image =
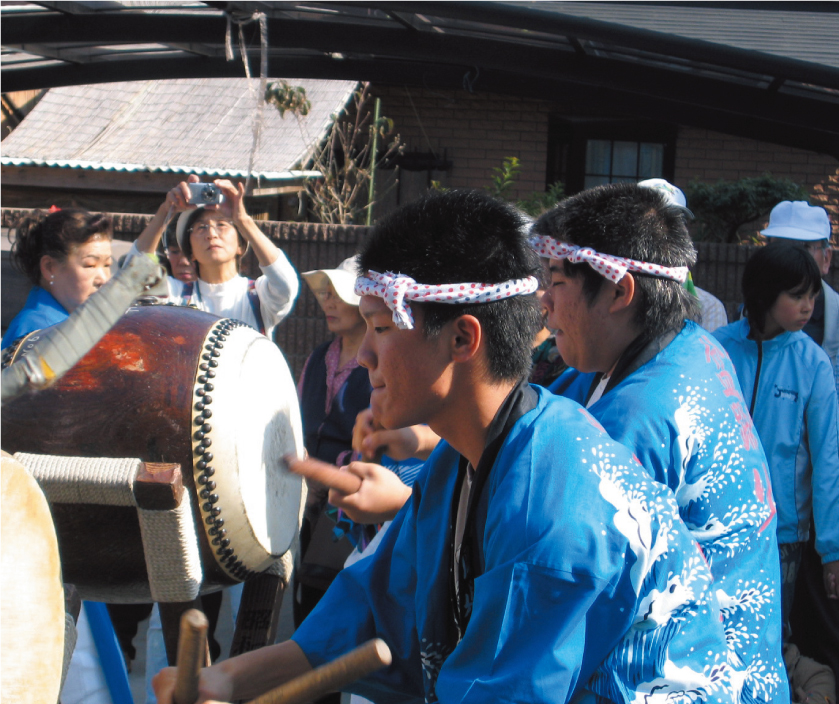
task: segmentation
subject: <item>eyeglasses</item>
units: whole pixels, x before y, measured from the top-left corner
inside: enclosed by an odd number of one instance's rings
[[[220,236],[228,233],[235,229],[234,225],[230,222],[221,220],[216,221],[206,222],[201,222],[195,225],[191,228],[191,232],[200,236],[208,236],[211,230],[215,231]]]
[[[827,240],[818,240],[816,241],[809,241],[804,243],[804,247],[812,254],[823,251],[828,249],[830,245]]]

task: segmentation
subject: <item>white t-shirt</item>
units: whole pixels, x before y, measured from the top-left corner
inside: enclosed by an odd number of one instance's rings
[[[275,326],[290,313],[299,292],[299,281],[296,270],[281,250],[273,264],[260,268],[263,275],[256,279],[255,290],[259,299],[262,325],[257,320],[248,295],[249,286],[247,278],[240,275],[222,283],[212,284],[199,280],[194,281],[191,297],[184,296],[184,283],[172,277],[168,277],[169,295],[167,302],[179,305],[190,305],[212,314],[241,321],[257,329],[264,327],[266,336],[272,339]],[[126,259],[140,254],[135,242]]]

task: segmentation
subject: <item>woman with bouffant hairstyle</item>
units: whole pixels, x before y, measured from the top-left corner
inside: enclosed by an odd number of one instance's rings
[[[40,213],[25,219],[19,224],[12,250],[12,263],[34,284],[24,307],[12,321],[2,340],[2,347],[33,331],[59,323],[65,319],[94,292],[110,279],[112,258],[111,251],[112,223],[107,217],[80,209],[59,209],[52,207],[49,213]]]

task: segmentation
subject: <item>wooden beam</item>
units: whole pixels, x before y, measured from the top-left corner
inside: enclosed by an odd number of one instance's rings
[[[178,182],[186,178],[186,174],[169,173],[121,172],[117,181],[113,171],[65,168],[42,166],[1,166],[2,181],[5,186],[23,186],[35,188],[58,188],[75,190],[118,191],[134,193],[160,194],[162,200],[166,192]]]

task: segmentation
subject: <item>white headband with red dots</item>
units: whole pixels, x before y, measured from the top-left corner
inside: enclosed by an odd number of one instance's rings
[[[671,267],[600,253],[591,248],[583,247],[560,242],[548,236],[534,236],[529,241],[534,250],[542,257],[554,259],[566,259],[574,264],[587,263],[604,278],[616,283],[622,279],[627,271],[631,271],[671,279],[683,284],[687,279],[689,271],[688,267]]]
[[[536,277],[529,277],[496,284],[468,283],[433,285],[419,284],[409,276],[387,272],[383,274],[368,270],[366,277],[360,277],[356,280],[355,293],[360,296],[370,295],[382,298],[386,304],[393,312],[393,320],[399,329],[413,329],[413,316],[411,312],[409,301],[428,303],[473,304],[491,302],[515,296],[534,293],[538,289],[539,283]]]

